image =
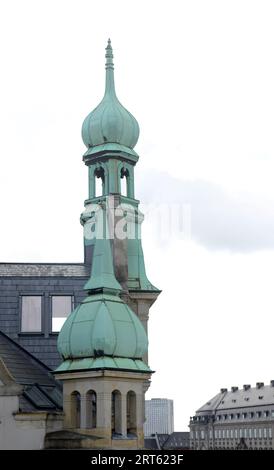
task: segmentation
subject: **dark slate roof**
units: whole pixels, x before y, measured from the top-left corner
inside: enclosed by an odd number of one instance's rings
[[[178,449],[189,449],[190,432],[174,432],[171,434],[161,434],[155,433],[157,434],[145,438],[145,449],[157,449],[161,450]]]
[[[0,277],[58,277],[88,277],[90,273],[90,268],[82,263],[59,263],[61,264],[53,263],[46,263],[48,264],[40,263],[0,263]]]
[[[161,449],[158,445],[157,439],[154,437],[145,437],[145,449],[155,449],[159,450]]]
[[[11,378],[15,383],[23,386],[22,393],[19,400],[21,411],[37,411],[45,410],[58,411],[62,410],[62,391],[61,386],[53,377],[49,368],[37,359],[18,344],[0,331],[0,361]]]
[[[190,433],[188,432],[173,432],[171,435],[170,434],[162,447],[163,450],[174,449],[188,449],[189,447],[189,439]]]
[[[160,448],[162,448],[167,439],[168,439],[169,435],[170,434],[158,434],[157,432],[157,436]]]

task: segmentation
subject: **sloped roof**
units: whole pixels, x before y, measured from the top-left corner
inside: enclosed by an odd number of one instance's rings
[[[189,449],[190,432],[174,432],[171,434],[165,434],[157,433],[154,435],[145,438],[145,449],[160,449],[164,450],[175,449]]]
[[[169,434],[166,433],[162,434],[157,433],[157,436],[160,448],[162,448],[167,439],[168,439],[169,435]]]
[[[0,277],[57,277],[88,277],[90,273],[90,268],[82,263],[46,263],[48,264],[40,263],[0,263]]]
[[[253,387],[245,387],[242,389],[237,389],[237,387],[233,387],[231,391],[227,391],[221,392],[208,402],[200,408],[198,409],[197,413],[211,412],[216,411],[214,412],[230,409],[244,408],[258,406],[268,405],[274,406],[274,385],[268,385],[260,384],[259,386]]]
[[[190,433],[188,432],[173,432],[172,434],[168,436],[168,437],[161,448],[166,450],[170,449],[176,449],[189,448],[189,437]]]
[[[227,392],[221,392],[219,393],[211,399],[205,404],[197,410],[197,413],[202,412],[211,412],[216,410],[220,404]]]
[[[145,440],[145,449],[155,449],[159,450],[161,449],[158,445],[158,443],[156,437],[145,437],[144,442]]]
[[[62,391],[61,386],[53,377],[49,368],[37,359],[14,341],[0,331],[0,378],[5,386],[8,377],[9,383],[21,385],[22,389],[19,401],[20,403],[20,411],[37,411],[45,410],[58,411],[62,410]]]

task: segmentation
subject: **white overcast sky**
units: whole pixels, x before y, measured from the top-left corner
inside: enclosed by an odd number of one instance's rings
[[[87,170],[81,160],[85,149],[80,132],[83,119],[101,100],[104,88],[104,55],[107,38],[111,37],[114,50],[116,88],[119,99],[137,118],[142,132],[135,150],[141,155],[136,170],[136,194],[144,203],[190,203],[192,220],[192,239],[186,240],[172,238],[167,242],[159,241],[148,216],[143,225],[143,241],[147,270],[151,282],[163,290],[150,315],[150,365],[155,371],[148,397],[167,397],[175,400],[175,430],[186,430],[190,415],[223,387],[263,381],[267,383],[274,378],[273,357],[274,298],[273,293],[274,249],[274,64],[274,2],[262,0],[203,0],[137,1],[1,0],[0,5],[1,82],[0,95],[1,170],[0,175],[0,194],[1,228],[0,261],[77,262],[83,260],[82,233],[79,218],[87,192]]]

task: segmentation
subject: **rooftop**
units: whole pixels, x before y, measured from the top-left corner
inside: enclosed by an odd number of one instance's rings
[[[90,268],[82,263],[0,263],[0,277],[88,277],[90,273]]]
[[[252,388],[250,384],[245,384],[241,390],[235,386],[231,387],[231,391],[223,387],[218,394],[197,410],[197,413],[220,411],[228,409],[234,409],[246,407],[250,407],[266,405],[274,405],[274,382],[272,379],[270,383],[268,386],[261,382],[257,382],[256,386]]]
[[[0,385],[0,395],[3,389],[10,386],[19,385],[20,395],[19,401],[20,411],[24,412],[37,411],[62,411],[62,391],[61,386],[53,377],[50,369],[14,341],[0,331]]]

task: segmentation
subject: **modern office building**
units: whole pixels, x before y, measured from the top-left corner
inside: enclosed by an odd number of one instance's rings
[[[229,392],[226,388],[222,388],[218,394],[199,409],[196,413],[190,420],[190,447],[197,450],[206,449],[274,449],[274,380],[272,380],[268,386],[259,381],[254,388],[247,384],[240,389],[234,385]]]
[[[144,429],[145,436],[150,436],[157,433],[160,434],[172,434],[174,430],[174,419],[173,404],[173,400],[162,398],[153,398],[153,399],[145,401],[145,411],[146,419]]]

